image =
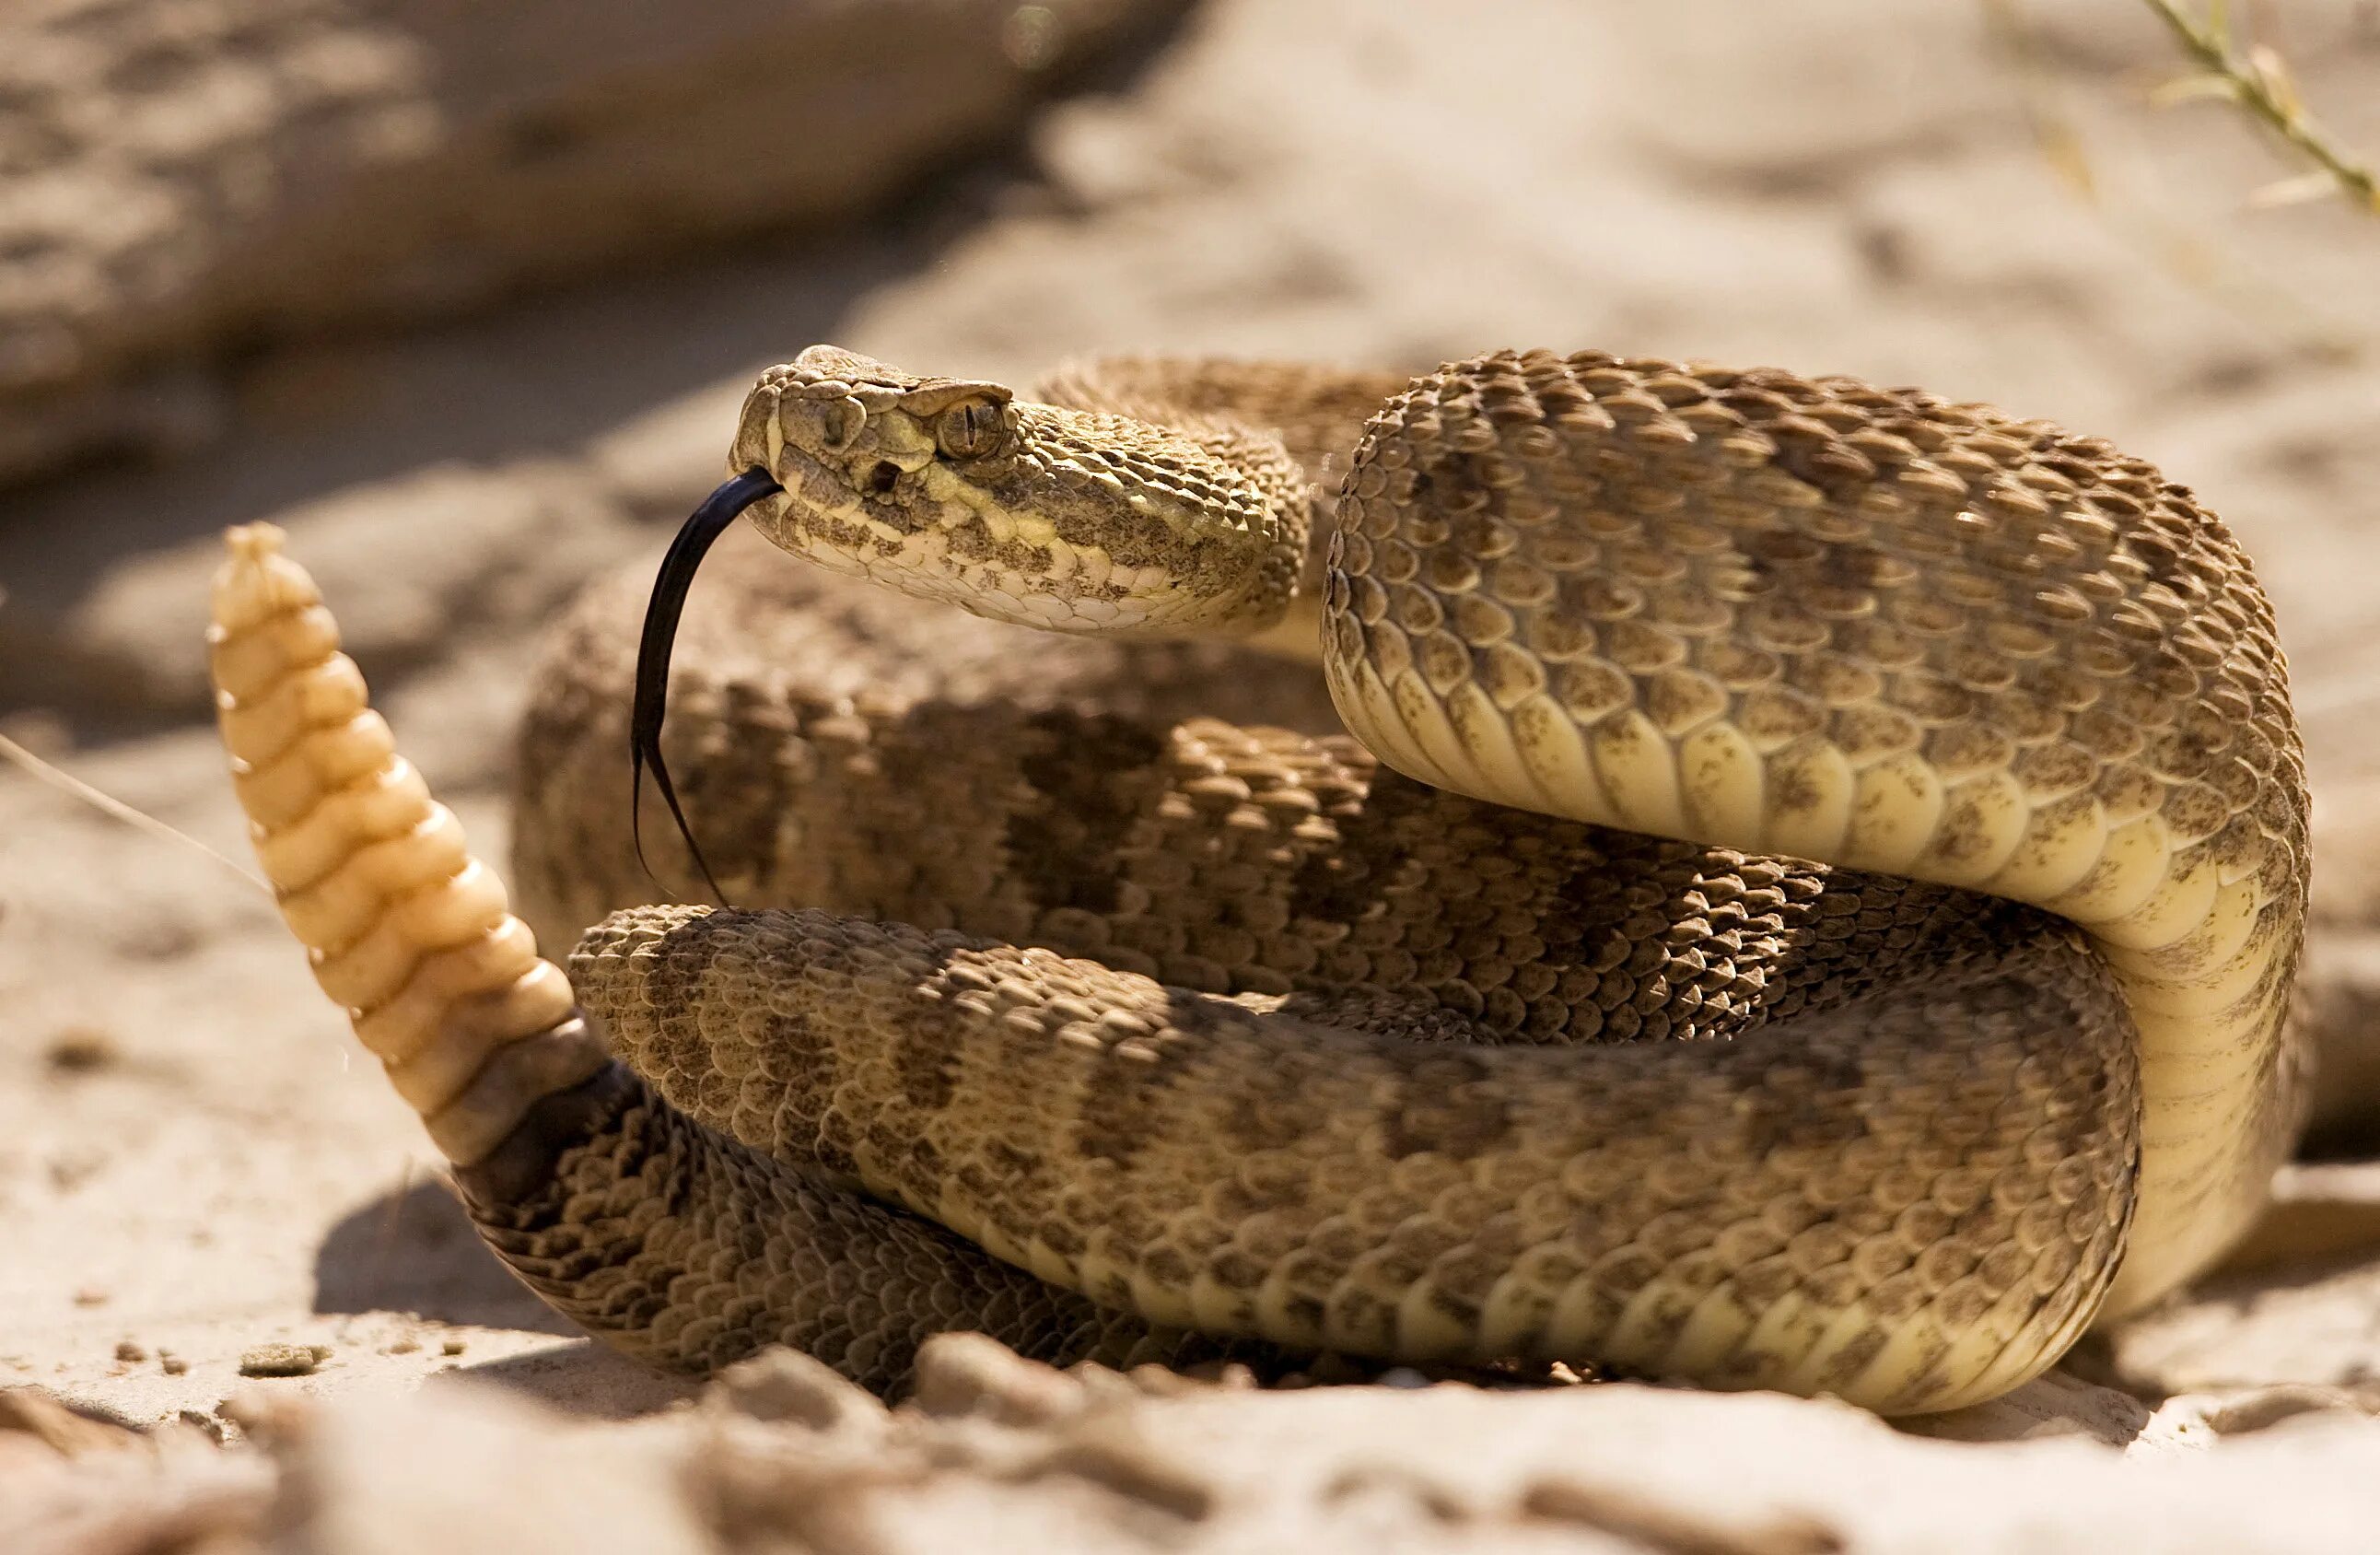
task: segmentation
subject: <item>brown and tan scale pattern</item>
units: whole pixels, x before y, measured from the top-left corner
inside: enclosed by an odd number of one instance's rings
[[[2103,1292],[2129,1210],[2135,1101],[2128,1024],[2071,942],[2036,942],[2012,965],[1957,965],[1791,1027],[1791,1042],[1625,1042],[1583,1050],[1496,1045],[1455,1017],[1427,1034],[1447,1047],[1173,988],[1090,961],[813,912],[752,915],[646,908],[611,918],[573,957],[573,978],[629,1062],[695,1119],[884,1193],[1049,1281],[1170,1326],[1418,1361],[1575,1358],[1694,1376],[1716,1384],[1836,1391],[1888,1410],[1940,1407],[2034,1373],[2073,1339]]]
[[[788,486],[754,528],[845,573],[995,617],[953,616],[861,583],[731,563],[698,589],[673,688],[670,760],[735,911],[654,907],[628,847],[625,710],[641,579],[599,589],[560,630],[525,727],[516,866],[527,917],[552,936],[597,920],[571,962],[576,991],[624,1063],[538,1102],[463,1184],[490,1241],[562,1309],[638,1354],[696,1368],[785,1338],[882,1387],[935,1324],[986,1328],[1033,1354],[1199,1355],[1249,1343],[1409,1361],[1565,1360],[1923,1411],[1990,1396],[2038,1373],[2102,1310],[2184,1279],[2228,1237],[2293,1130],[2302,1076],[2277,1020],[2302,906],[2303,792],[2270,617],[2230,538],[2182,492],[2095,443],[1902,390],[1593,356],[1495,355],[1414,381],[1357,434],[1371,376],[1144,360],[1060,374],[1048,408],[820,347],[762,380],[735,445]],[[1164,611],[1241,627],[1273,609],[1281,543],[1336,472],[1342,526],[1327,556],[1325,677],[1251,648],[1140,638]],[[1172,398],[1187,437],[1141,422]],[[1242,488],[1208,468],[1251,448]]]
[[[1342,503],[1331,583],[1329,671],[1341,711],[1391,766],[1476,796],[1645,832],[1797,855],[1975,889],[2039,905],[2085,927],[2122,983],[2143,1042],[2143,1209],[2109,1312],[2135,1309],[2203,1267],[2244,1228],[2295,1131],[2304,1089],[2281,1027],[2301,939],[2307,872],[2303,768],[2271,613],[2244,556],[2220,522],[2149,465],[2045,423],[1852,381],[1536,351],[1495,355],[1420,379],[1369,429]]]

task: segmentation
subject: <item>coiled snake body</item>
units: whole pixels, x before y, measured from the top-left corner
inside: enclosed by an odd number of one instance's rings
[[[927,1333],[979,1327],[1045,1358],[1173,1359],[1253,1348],[1424,1361],[1554,1358],[1925,1411],[1992,1396],[2047,1367],[2095,1316],[2135,1309],[2205,1266],[2245,1224],[2297,1128],[2304,1063],[2282,1020],[2301,934],[2306,871],[2302,769],[2268,606],[2223,526],[2149,467],[2044,424],[1860,383],[1580,354],[1497,353],[1414,379],[1158,359],[1063,372],[1038,402],[819,347],[766,374],[745,406],[730,464],[776,480],[752,527],[858,585],[763,561],[697,596],[668,740],[690,818],[736,910],[638,906],[624,740],[632,595],[600,589],[561,632],[526,729],[517,874],[546,937],[591,922],[565,987],[388,741],[310,587],[265,531],[239,531],[216,601],[224,723],[264,857],[324,982],[431,1126],[491,1245],[564,1312],[638,1355],[698,1370],[779,1339],[893,1388]],[[1309,492],[1336,490],[1335,531],[1308,556]],[[1330,730],[1302,641],[1354,739]]]

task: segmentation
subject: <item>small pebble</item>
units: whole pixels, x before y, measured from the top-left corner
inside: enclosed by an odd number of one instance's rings
[[[238,1367],[240,1375],[248,1377],[296,1377],[311,1375],[321,1362],[333,1354],[329,1345],[274,1342],[252,1347],[242,1354]]]
[[[447,1339],[442,1343],[441,1354],[445,1356],[458,1356],[464,1354],[466,1349],[466,1342],[458,1339]]]
[[[177,1376],[185,1374],[188,1369],[188,1363],[180,1357],[160,1350],[158,1358],[161,1370],[165,1374]]]
[[[61,1030],[52,1038],[45,1051],[45,1059],[51,1069],[62,1073],[90,1073],[110,1066],[121,1057],[119,1044],[110,1033],[95,1027],[75,1026]]]
[[[135,1342],[126,1340],[118,1342],[115,1348],[115,1356],[119,1362],[137,1363],[147,1360],[147,1353],[143,1347]]]
[[[99,1288],[87,1286],[74,1292],[73,1300],[78,1306],[94,1306],[105,1304],[109,1298],[108,1293]]]
[[[382,1353],[393,1355],[412,1354],[419,1350],[420,1346],[418,1341],[408,1337],[399,1339],[385,1346]]]

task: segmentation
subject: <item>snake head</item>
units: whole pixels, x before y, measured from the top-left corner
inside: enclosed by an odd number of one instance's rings
[[[755,527],[780,547],[832,569],[1003,621],[1061,631],[1139,635],[1260,629],[1281,615],[1303,563],[1306,510],[1302,475],[1274,440],[1210,422],[1182,429],[1019,400],[1006,385],[984,380],[917,376],[835,346],[816,346],[764,373],[744,406],[731,457],[733,468],[763,470],[784,489],[750,509]]]
[[[945,462],[964,466],[978,480],[1013,458],[1019,424],[1012,390],[994,382],[919,377],[837,347],[818,345],[804,351],[792,364],[770,369],[746,400],[732,456],[734,468],[763,468],[786,487],[786,496],[754,514],[754,521],[775,543],[837,570],[877,575],[903,552],[930,545],[926,538],[949,518],[945,496],[924,473]]]

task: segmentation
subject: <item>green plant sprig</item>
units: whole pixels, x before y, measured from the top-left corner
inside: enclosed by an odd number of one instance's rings
[[[2286,204],[2338,193],[2371,214],[2380,215],[2380,176],[2368,165],[2333,144],[2307,112],[2285,60],[2272,48],[2257,43],[2242,50],[2234,43],[2226,0],[2211,0],[2204,20],[2192,17],[2175,0],[2144,0],[2204,71],[2171,84],[2156,95],[2163,104],[2213,96],[2232,102],[2319,166],[2315,171],[2266,187],[2252,198],[2259,205]]]

